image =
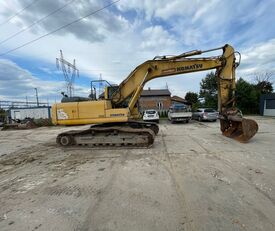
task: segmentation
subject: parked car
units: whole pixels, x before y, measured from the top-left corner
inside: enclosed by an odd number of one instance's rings
[[[199,108],[199,109],[192,113],[192,119],[200,121],[216,121],[218,118],[219,114],[220,113],[215,110],[211,108]]]
[[[143,115],[143,119],[144,121],[157,122],[158,124],[159,120],[159,115],[157,111],[152,109],[150,110],[145,110],[145,111]]]
[[[191,110],[184,105],[182,104],[173,104],[170,108],[168,114],[168,119],[172,122],[170,123],[177,122],[184,122],[188,123],[191,120],[192,116]]]

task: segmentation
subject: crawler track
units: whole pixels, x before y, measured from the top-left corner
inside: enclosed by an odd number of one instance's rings
[[[64,147],[80,147],[84,148],[115,147],[151,147],[154,142],[155,135],[157,134],[159,129],[157,125],[153,123],[138,122],[131,121],[126,123],[122,123],[100,124],[91,126],[89,129],[83,130],[73,130],[61,133],[56,137],[56,143]]]

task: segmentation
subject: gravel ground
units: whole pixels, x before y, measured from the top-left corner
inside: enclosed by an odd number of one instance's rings
[[[219,122],[192,122],[188,124],[172,124],[162,121],[160,125],[160,132],[155,141],[154,146],[150,149],[98,150],[66,150],[55,145],[55,138],[58,133],[73,128],[55,127],[16,131],[0,131],[0,230],[89,230],[106,231],[117,230],[121,231],[138,230],[176,230],[206,230],[260,230],[267,231],[275,229],[275,118],[254,117],[259,124],[259,132],[248,144],[242,144],[222,136],[219,130]]]

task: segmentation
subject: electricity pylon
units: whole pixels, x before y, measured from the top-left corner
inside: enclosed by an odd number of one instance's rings
[[[63,54],[61,49],[60,51],[60,58],[56,58],[56,64],[58,69],[60,69],[60,65],[65,79],[65,80],[67,83],[67,93],[71,98],[73,95],[73,87],[76,74],[78,78],[79,76],[79,71],[76,67],[75,63],[75,59],[73,60],[73,64],[72,64],[64,59]]]

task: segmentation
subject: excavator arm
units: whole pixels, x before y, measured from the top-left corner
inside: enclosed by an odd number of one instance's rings
[[[218,88],[218,108],[220,115],[221,130],[224,135],[235,139],[241,142],[245,142],[255,135],[258,129],[258,126],[256,122],[252,120],[241,118],[239,111],[235,106],[235,70],[238,65],[235,61],[235,52],[232,46],[226,44],[225,46],[205,51],[195,51],[184,53],[180,55],[171,57],[156,57],[152,60],[147,61],[135,68],[125,80],[119,85],[118,89],[111,97],[112,102],[115,107],[121,107],[124,102],[127,100],[130,113],[134,113],[134,108],[141,94],[144,85],[149,81],[153,79],[174,75],[184,74],[201,71],[216,69],[216,77]],[[200,58],[191,58],[193,56],[212,51],[218,50],[223,49],[223,54],[219,56]]]
[[[145,84],[149,81],[157,78],[202,71],[216,69],[216,73],[219,90],[218,88],[220,103],[219,101],[219,106],[226,104],[226,102],[231,97],[227,94],[235,88],[235,62],[234,49],[228,45],[223,46],[225,47],[213,49],[206,51],[195,51],[182,54],[178,56],[170,57],[156,57],[152,60],[147,61],[135,68],[125,80],[120,84],[118,89],[111,97],[113,104],[119,107],[127,100],[129,101],[128,108],[132,110],[140,95]],[[202,58],[190,58],[190,56],[198,55],[200,54],[219,49],[223,49],[223,56],[218,56]]]

